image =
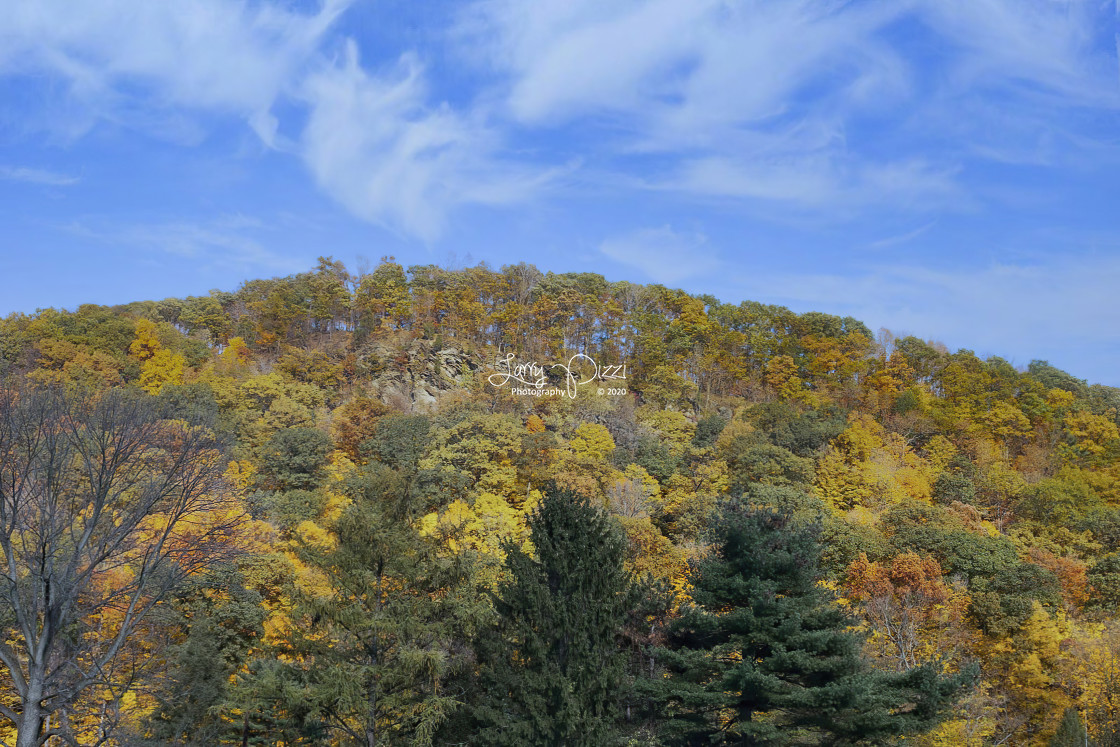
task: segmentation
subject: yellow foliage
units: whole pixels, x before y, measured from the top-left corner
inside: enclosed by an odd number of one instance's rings
[[[304,564],[295,553],[286,550],[283,555],[291,565],[291,579],[302,592],[321,598],[330,596],[332,592],[331,582],[321,570]],[[313,524],[309,533],[318,536],[320,532],[327,534],[326,541],[331,543],[327,546],[333,547],[336,540],[323,530]],[[325,539],[320,534],[319,539]]]
[[[147,319],[141,319],[136,322],[136,339],[129,345],[129,355],[141,361],[146,361],[153,357],[156,353],[162,350],[162,345],[157,336],[157,324]]]
[[[764,379],[768,387],[777,394],[780,399],[799,401],[809,404],[814,404],[817,398],[805,388],[805,383],[798,374],[798,369],[796,363],[792,357],[787,355],[780,355],[772,358],[766,363]]]
[[[913,452],[898,434],[888,433],[872,417],[861,415],[852,417],[848,428],[835,439],[818,465],[816,487],[818,495],[837,509],[844,510],[857,506],[879,507],[896,503],[906,498],[928,501],[933,470],[929,463]]]
[[[1115,422],[1104,416],[1085,411],[1077,411],[1068,414],[1064,420],[1064,428],[1071,443],[1066,450],[1066,460],[1096,457],[1100,456],[1120,439],[1120,433]]]
[[[530,550],[525,512],[516,510],[502,497],[484,492],[477,498],[472,506],[461,500],[453,501],[440,512],[429,513],[420,519],[418,527],[421,536],[430,537],[438,541],[452,553],[469,552],[477,553],[480,560],[479,577],[485,585],[495,587],[506,555],[502,548],[504,542],[511,541],[526,551]],[[533,497],[534,506],[539,499],[539,494]]]
[[[356,465],[344,452],[336,450],[329,455],[326,467],[326,479],[332,483],[341,483],[357,469]]]
[[[997,730],[1000,713],[998,701],[990,695],[990,684],[982,681],[975,690],[966,695],[953,711],[953,717],[943,722],[930,732],[912,739],[912,743],[921,747],[980,747],[991,744]]]
[[[172,354],[169,350],[157,350],[142,364],[139,382],[140,387],[151,394],[158,394],[163,387],[168,384],[179,385],[183,384],[186,365],[184,355],[177,353]]]
[[[227,345],[220,355],[221,368],[225,371],[232,372],[242,370],[247,366],[251,359],[251,351],[243,338],[239,336],[230,339]]]
[[[27,375],[30,380],[50,385],[78,384],[95,388],[122,384],[121,370],[119,362],[107,353],[100,351],[90,351],[65,340],[45,339],[37,343],[41,358],[37,361],[40,368]]]
[[[943,471],[947,466],[958,451],[955,445],[949,439],[939,434],[932,437],[927,443],[925,447],[926,458],[932,468],[936,471]]]
[[[599,461],[606,460],[615,449],[615,443],[609,431],[603,425],[588,423],[584,423],[577,428],[569,444],[574,454],[579,458]]]
[[[526,430],[530,433],[540,433],[546,431],[546,426],[543,420],[537,414],[532,414],[526,421]]]
[[[747,436],[755,431],[753,425],[746,421],[736,418],[726,425],[716,440],[714,445],[716,453],[725,451],[732,445],[737,438]]]
[[[245,491],[251,486],[256,474],[255,466],[248,460],[235,460],[230,462],[223,476],[228,480],[240,491]]]
[[[1101,625],[1085,625],[1079,629],[1075,648],[1077,667],[1072,679],[1080,694],[1079,705],[1085,717],[1086,725],[1091,736],[1108,735],[1120,731],[1120,626],[1114,620]]]
[[[1037,736],[1043,741],[1054,733],[1063,711],[1072,701],[1063,686],[1073,663],[1072,658],[1062,645],[1071,636],[1072,628],[1064,613],[1057,609],[1051,616],[1038,602],[1034,600],[1031,615],[1014,636],[1002,640],[992,647],[993,660],[1003,664],[1002,677],[1013,708],[1028,718],[1032,727],[1043,727]]]
[[[1067,408],[1073,404],[1075,400],[1075,395],[1071,392],[1058,388],[1051,388],[1046,395],[1046,402],[1053,410],[1062,410]]]
[[[650,577],[668,582],[678,602],[682,602],[686,597],[688,564],[685,552],[666,538],[647,516],[638,518],[624,517],[619,519],[628,540],[628,549],[626,559],[626,568],[640,578]]]
[[[472,506],[461,500],[452,501],[441,513],[430,513],[420,520],[420,534],[438,538],[451,550],[457,552],[465,548],[500,558],[505,558],[500,546],[507,540],[522,544],[527,538],[526,514],[511,507],[505,499],[491,493],[484,492],[477,498]]]
[[[1031,425],[1029,420],[1017,406],[1006,402],[1000,401],[994,403],[980,418],[981,422],[985,424],[987,433],[1005,442],[1012,439],[1023,438],[1029,435],[1031,431]]]
[[[351,499],[340,493],[325,489],[323,492],[326,496],[326,500],[322,512],[322,520],[325,524],[332,525],[338,521],[347,507],[352,503]]]
[[[358,468],[343,451],[334,451],[328,457],[328,462],[325,469],[325,483],[321,491],[326,497],[320,520],[325,526],[333,526],[341,517],[344,510],[353,502],[337,489],[346,478]]]
[[[655,430],[661,438],[663,444],[669,449],[670,453],[676,455],[682,453],[691,442],[694,436],[696,428],[695,423],[689,420],[680,412],[655,408],[646,406],[640,409],[638,413],[639,421]]]
[[[309,545],[317,547],[324,550],[331,550],[336,546],[337,540],[332,533],[310,520],[305,520],[296,525],[294,535]]]

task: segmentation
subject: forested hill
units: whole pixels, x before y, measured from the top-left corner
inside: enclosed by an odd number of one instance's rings
[[[641,744],[850,744],[973,745],[1120,744],[1120,389],[1091,384],[1037,360],[1022,372],[1004,360],[868,328],[858,320],[755,303],[727,304],[659,286],[607,281],[596,274],[543,274],[530,265],[452,270],[384,261],[358,276],[326,257],[313,271],[198,297],[11,315],[0,321],[0,504],[6,587],[0,602],[0,661],[10,675],[0,694],[0,740],[41,745],[52,730],[81,744]]]

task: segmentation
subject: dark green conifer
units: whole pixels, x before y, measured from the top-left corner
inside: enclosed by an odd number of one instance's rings
[[[1079,714],[1075,708],[1067,708],[1060,723],[1057,731],[1049,743],[1049,747],[1085,747],[1089,744],[1086,731]]]
[[[460,595],[467,569],[459,558],[442,556],[434,542],[418,532],[407,479],[389,467],[375,463],[354,474],[345,487],[352,501],[332,528],[337,539],[333,544],[303,544],[301,558],[321,575],[320,590],[293,589],[293,624],[279,647],[280,657],[257,668],[241,687],[241,698],[255,717],[264,711],[297,738],[367,745],[431,745],[436,732],[461,703],[443,689],[443,683],[465,665],[465,647],[458,644],[468,620],[482,604]]]
[[[501,584],[494,603],[500,620],[496,630],[481,643],[483,699],[476,713],[484,727],[475,742],[488,745],[542,745],[599,747],[613,743],[625,658],[617,642],[631,602],[631,582],[623,567],[625,540],[612,520],[573,492],[550,491],[529,521],[536,558],[512,546],[507,546],[507,579]]]
[[[900,675],[871,671],[861,653],[862,637],[852,630],[853,620],[819,582],[817,528],[793,523],[784,515],[735,507],[725,511],[716,524],[713,552],[692,575],[694,605],[669,627],[666,647],[658,655],[668,672],[663,695],[669,741],[680,744],[777,745],[874,743],[932,726],[944,702],[971,673],[949,682],[929,669],[917,669]]]

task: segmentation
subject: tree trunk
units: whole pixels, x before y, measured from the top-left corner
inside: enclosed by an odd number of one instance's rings
[[[42,708],[43,682],[41,673],[33,671],[29,672],[27,697],[22,701],[23,710],[17,728],[16,747],[39,747],[41,734],[43,729],[44,713]]]
[[[369,688],[368,697],[368,713],[366,729],[366,747],[376,747],[376,710],[377,706],[376,699],[376,679]]]
[[[376,747],[377,737],[377,694],[378,680],[377,669],[379,657],[379,647],[378,642],[375,638],[369,645],[368,651],[370,662],[374,668],[368,688],[367,697],[368,711],[366,727],[366,747]],[[379,578],[377,586],[377,601],[374,609],[380,609],[380,596],[381,592],[380,573],[381,569],[379,567]]]

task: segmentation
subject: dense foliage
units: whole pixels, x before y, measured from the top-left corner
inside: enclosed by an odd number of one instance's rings
[[[735,305],[658,286],[612,283],[594,274],[543,275],[532,266],[404,269],[390,258],[358,276],[326,257],[313,271],[198,297],[12,315],[0,321],[0,547],[3,552],[0,741],[21,744],[363,745],[542,744],[573,745],[809,744],[1026,745],[1120,742],[1120,390],[1088,383],[1038,360],[1021,371],[1005,361],[882,330],[875,335],[857,320],[748,302]],[[567,391],[561,362],[588,376],[616,373],[566,394],[518,394],[498,373],[537,363],[546,388]]]

